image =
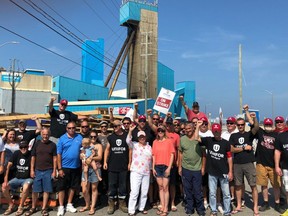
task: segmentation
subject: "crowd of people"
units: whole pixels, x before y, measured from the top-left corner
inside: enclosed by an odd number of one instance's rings
[[[226,121],[227,130],[223,130],[222,122],[211,124],[205,114],[199,111],[199,104],[195,101],[190,110],[185,102],[183,96],[179,97],[187,116],[187,121],[183,122],[172,118],[172,114],[168,112],[164,118],[148,109],[145,115],[138,115],[138,105],[134,104],[133,120],[125,116],[122,121],[114,119],[112,107],[109,111],[110,121],[100,121],[100,132],[92,128],[86,116],[78,116],[67,110],[68,101],[64,99],[60,101],[58,111],[52,106],[56,98],[51,98],[49,109],[51,120],[50,128],[42,127],[37,117],[32,118],[36,123],[36,130],[26,130],[26,120],[19,120],[17,129],[7,129],[0,140],[0,169],[3,197],[7,200],[8,206],[3,215],[10,215],[16,210],[16,216],[25,215],[33,215],[37,210],[37,201],[40,193],[43,199],[40,213],[44,216],[49,216],[48,203],[50,193],[58,192],[58,205],[57,216],[62,216],[67,212],[88,212],[89,216],[95,214],[99,190],[103,196],[107,196],[108,201],[107,214],[112,215],[118,209],[133,216],[138,212],[148,214],[147,207],[155,208],[155,215],[167,216],[170,211],[177,211],[176,199],[182,197],[186,215],[192,215],[196,212],[201,216],[210,208],[210,215],[215,216],[219,211],[226,216],[243,211],[245,189],[244,176],[252,190],[254,216],[269,209],[268,182],[272,184],[274,195],[274,210],[283,215],[288,215],[286,208],[288,189],[288,130],[283,117],[279,116],[274,119],[266,118],[261,128],[254,112],[249,112],[248,104],[244,106],[246,119],[242,118],[228,117]],[[9,192],[21,188],[21,199],[17,209]],[[77,210],[73,197],[81,192],[86,204]],[[24,210],[24,202],[32,191],[32,204],[30,210]],[[257,185],[261,186],[263,201],[259,206]],[[108,127],[113,127],[113,133],[108,133]],[[80,124],[80,133],[75,131]]]

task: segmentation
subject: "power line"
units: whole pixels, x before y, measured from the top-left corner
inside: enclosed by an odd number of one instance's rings
[[[25,40],[41,48],[58,56],[64,59],[80,66],[82,66],[81,64],[71,59],[64,56],[49,49],[29,39],[13,31],[8,29],[5,27],[0,25],[0,29],[1,28]],[[87,67],[83,67],[85,68],[93,71],[96,72],[95,70]],[[120,82],[126,85],[127,83],[121,81],[117,81]]]

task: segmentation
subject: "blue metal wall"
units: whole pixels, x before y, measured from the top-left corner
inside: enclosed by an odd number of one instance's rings
[[[158,10],[157,6],[151,4],[147,4],[140,2],[128,1],[120,7],[120,25],[122,25],[126,22],[130,20],[131,21],[140,21],[141,15],[141,9],[143,9],[157,12]]]
[[[81,77],[81,81],[88,83],[97,85],[102,86],[104,86],[104,39],[101,38],[95,41],[90,40],[86,40],[84,44],[82,46],[82,66]]]
[[[108,96],[108,88],[103,87],[91,84],[65,77],[58,76],[53,78],[52,87],[52,91],[54,92],[58,92],[59,94],[59,100],[63,99],[64,98],[68,100],[69,101],[76,101],[103,100],[107,100]]]
[[[159,62],[158,61],[157,68],[158,72],[157,77],[157,89],[158,95],[162,87],[172,91],[174,91],[174,70],[173,70],[165,65]]]

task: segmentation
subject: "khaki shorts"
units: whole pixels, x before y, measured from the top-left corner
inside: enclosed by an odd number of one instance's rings
[[[234,164],[234,174],[235,186],[240,186],[244,184],[244,176],[246,177],[247,181],[250,186],[256,186],[256,170],[254,164],[254,163],[250,162],[252,163],[240,164]]]
[[[264,186],[268,186],[268,179],[269,179],[272,186],[276,188],[281,186],[281,181],[280,176],[278,176],[273,168],[266,166],[261,165],[263,164],[257,164],[256,167],[256,181],[257,185]]]

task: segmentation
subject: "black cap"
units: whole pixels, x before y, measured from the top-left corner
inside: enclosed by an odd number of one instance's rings
[[[198,101],[197,103],[196,101],[194,102],[193,103],[192,107],[199,107]]]
[[[166,123],[171,124],[173,124],[173,118],[172,117],[168,117],[166,120]]]
[[[28,149],[28,145],[27,141],[21,141],[19,144],[20,149],[21,148],[23,148],[27,147]]]

